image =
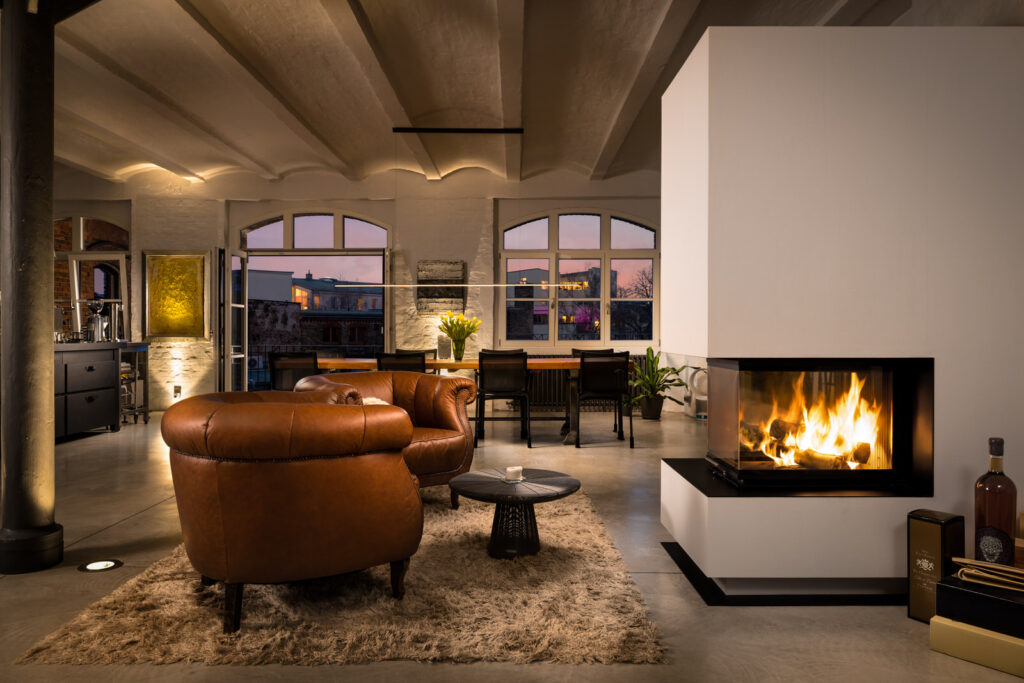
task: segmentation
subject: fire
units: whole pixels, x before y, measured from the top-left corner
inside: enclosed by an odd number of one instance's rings
[[[762,453],[772,459],[777,467],[796,467],[816,469],[885,469],[890,467],[889,455],[880,438],[882,408],[875,402],[870,403],[861,396],[865,381],[852,372],[848,390],[828,406],[824,393],[819,393],[811,406],[807,404],[803,385],[805,374],[801,373],[793,384],[793,398],[785,413],[781,412],[774,395],[770,417],[759,423],[745,423],[740,415],[740,443],[749,451]]]

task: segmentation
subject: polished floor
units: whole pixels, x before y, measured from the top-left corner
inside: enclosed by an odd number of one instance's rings
[[[78,667],[13,665],[13,661],[34,642],[168,552],[181,541],[166,452],[159,434],[159,414],[147,425],[130,425],[115,434],[93,434],[57,445],[57,520],[65,527],[65,560],[60,566],[33,574],[0,576],[0,681],[110,680],[235,680],[458,681],[863,681],[1011,681],[1013,677],[929,651],[927,626],[907,618],[904,607],[706,607],[659,544],[670,539],[659,522],[659,464],[662,457],[696,457],[704,454],[705,426],[679,414],[668,414],[659,422],[635,421],[637,448],[613,440],[610,414],[583,414],[584,448],[562,446],[556,422],[535,422],[533,450],[513,438],[514,423],[489,423],[488,436],[477,451],[474,468],[520,464],[569,472],[581,479],[649,607],[667,645],[667,666],[597,665],[422,664],[402,661],[344,667],[210,667],[199,665]],[[80,562],[114,557],[126,562],[122,569],[92,575],[75,571]]]

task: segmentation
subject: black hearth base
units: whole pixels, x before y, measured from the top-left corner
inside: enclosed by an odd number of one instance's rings
[[[674,542],[662,542],[663,547],[689,581],[707,606],[798,606],[907,605],[907,593],[825,594],[752,594],[730,595],[725,593],[719,585],[702,571],[679,544]]]

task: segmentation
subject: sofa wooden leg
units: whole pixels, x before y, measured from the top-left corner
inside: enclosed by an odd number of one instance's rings
[[[459,495],[456,491],[452,490],[450,492],[451,507],[455,510],[459,509]]]
[[[216,582],[216,580],[204,575],[201,575],[200,580],[202,586],[207,587],[214,585]]]
[[[224,583],[224,620],[223,629],[224,633],[233,633],[239,631],[241,622],[243,593],[244,583]]]
[[[392,592],[395,599],[400,600],[405,596],[404,578],[409,566],[409,559],[395,561],[390,563],[391,579]]]

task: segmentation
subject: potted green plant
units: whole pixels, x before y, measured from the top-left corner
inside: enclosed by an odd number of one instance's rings
[[[680,376],[681,372],[690,367],[685,365],[677,368],[670,366],[660,366],[661,352],[656,353],[648,346],[646,353],[646,363],[634,363],[630,385],[637,390],[637,395],[631,399],[633,404],[640,404],[642,419],[659,420],[665,398],[683,406],[683,403],[666,393],[673,387],[689,387]]]

